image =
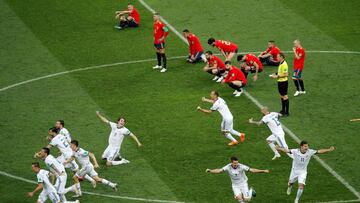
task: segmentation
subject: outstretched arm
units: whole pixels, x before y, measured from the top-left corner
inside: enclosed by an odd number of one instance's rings
[[[205,113],[211,114],[212,112],[213,111],[206,109],[202,109],[199,105],[197,108],[198,111]]]
[[[131,132],[130,136],[134,141],[135,139],[136,144],[137,142],[138,147],[142,146],[142,145],[136,136],[132,133]]]
[[[42,183],[39,183],[37,187],[36,187],[34,191],[30,192],[28,192],[28,196],[30,197],[34,197],[32,196],[43,188],[43,187]]]
[[[268,173],[271,171],[267,170],[263,170],[252,168],[251,167],[249,171],[252,173]]]
[[[319,154],[322,154],[336,150],[335,149],[335,147],[333,146],[329,147],[331,148],[325,149],[321,149],[317,150],[318,155]]]
[[[96,115],[105,123],[109,123],[109,120],[103,116],[101,115],[99,111],[96,111]]]
[[[250,124],[255,124],[259,126],[264,122],[261,121],[256,121],[252,119],[254,118],[250,118],[249,121]]]
[[[281,151],[285,153],[290,153],[290,150],[286,148],[282,148],[277,145],[276,148],[278,151]]]
[[[207,102],[212,104],[215,102],[213,100],[209,99],[205,98],[207,97],[202,97],[202,100],[203,102]]]
[[[89,157],[91,158],[94,165],[94,168],[99,168],[99,166],[95,156],[92,152],[89,152]]]
[[[222,169],[206,169],[207,174],[208,173],[217,174],[223,173],[225,171]]]

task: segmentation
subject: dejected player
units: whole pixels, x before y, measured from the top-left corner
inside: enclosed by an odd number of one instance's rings
[[[116,15],[115,18],[119,20],[119,25],[114,27],[115,28],[121,30],[128,27],[134,28],[139,27],[140,23],[140,16],[138,12],[134,6],[132,5],[134,4],[129,3],[127,7],[127,10],[120,11],[116,11]]]
[[[202,46],[197,36],[191,32],[187,29],[184,29],[183,32],[184,37],[187,39],[189,46],[189,54],[187,60],[187,61],[191,63],[195,63],[201,61],[206,62],[206,60],[205,55],[204,55]]]
[[[280,63],[280,61],[278,57],[278,54],[281,52],[279,48],[276,46],[275,41],[271,40],[269,41],[268,42],[268,48],[258,56],[261,62],[271,66],[278,66]]]
[[[238,52],[238,46],[234,43],[229,41],[221,40],[216,40],[213,38],[209,38],[208,40],[208,44],[211,46],[218,48],[223,56],[225,57],[225,61],[231,61],[231,60]]]
[[[294,54],[294,70],[292,78],[294,82],[296,89],[294,96],[298,96],[301,94],[306,94],[305,88],[304,87],[304,83],[302,77],[302,72],[304,67],[305,55],[305,49],[303,48],[299,39],[296,39],[294,42],[293,52]]]
[[[224,78],[226,70],[226,68],[224,62],[218,57],[214,55],[213,54],[211,51],[207,51],[205,54],[207,60],[207,64],[206,65],[203,69],[204,71],[216,76],[212,79],[217,82],[221,82]]]
[[[153,17],[154,19],[154,46],[156,50],[158,64],[152,68],[155,69],[160,69],[160,72],[163,73],[167,71],[167,61],[165,53],[165,39],[167,36],[169,32],[168,28],[166,26],[162,21],[161,23],[160,15],[159,13],[155,13]],[[163,61],[163,65],[162,63]]]
[[[249,73],[254,73],[253,79],[255,82],[258,78],[258,73],[262,72],[263,70],[263,65],[260,60],[259,58],[252,54],[248,54],[244,55],[238,55],[237,57],[237,61],[241,62],[245,62],[241,64],[241,69],[244,73],[246,78]]]
[[[235,97],[237,97],[241,96],[242,92],[242,88],[246,86],[247,79],[242,71],[236,67],[232,65],[230,61],[226,61],[225,64],[227,72],[228,71],[227,75],[223,81],[222,82],[222,83],[226,83],[232,88],[235,90],[233,93]]]

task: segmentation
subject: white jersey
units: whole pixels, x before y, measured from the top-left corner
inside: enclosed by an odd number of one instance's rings
[[[233,116],[228,107],[226,103],[222,98],[218,97],[216,101],[214,102],[212,107],[209,109],[213,111],[218,111],[221,115],[223,119],[223,120],[232,119],[233,119]]]
[[[242,185],[247,184],[248,179],[245,173],[246,172],[250,170],[250,167],[246,166],[247,165],[238,164],[237,169],[233,168],[231,164],[225,165],[222,169],[229,174],[232,184],[232,185],[236,185],[238,186]]]
[[[109,141],[109,146],[115,148],[120,148],[121,145],[125,136],[130,135],[131,133],[126,127],[118,128],[116,123],[112,122],[109,122],[109,124],[111,128],[111,134],[110,132],[108,143]]]
[[[294,157],[292,165],[292,170],[296,171],[300,171],[305,172],[307,171],[307,167],[312,156],[316,154],[318,150],[308,149],[306,153],[303,154],[300,150],[301,149],[291,149],[290,151],[293,155]]]
[[[64,128],[64,127],[60,129],[59,134],[61,134],[65,136],[69,143],[70,143],[72,139],[71,140],[71,136],[69,132],[66,128]]]
[[[279,113],[273,112],[270,113],[264,116],[263,117],[261,121],[265,123],[269,128],[274,135],[283,135],[285,134],[282,128],[281,124],[279,120]]]
[[[53,138],[52,139],[49,144],[55,147],[57,147],[64,156],[66,158],[70,158],[73,153],[70,147],[70,145],[66,137],[62,134],[58,134]]]
[[[73,151],[73,155],[83,168],[89,165],[93,166],[91,162],[90,161],[89,156],[89,152],[81,148],[78,148],[78,150],[74,152]]]
[[[57,176],[61,175],[62,172],[65,172],[65,169],[63,164],[59,162],[58,161],[58,160],[51,155],[49,154],[45,159],[45,163],[51,172],[52,172]]]
[[[50,193],[55,192],[56,194],[56,190],[55,188],[51,183],[49,179],[49,171],[41,169],[37,174],[37,182],[42,184],[43,188],[43,189],[46,193]]]

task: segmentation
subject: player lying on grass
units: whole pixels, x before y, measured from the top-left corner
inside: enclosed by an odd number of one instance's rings
[[[279,48],[276,46],[274,41],[273,40],[269,40],[271,41],[268,41],[268,48],[258,56],[261,62],[271,66],[278,66],[280,62],[280,61],[278,58],[278,54],[281,52]]]
[[[227,172],[231,180],[233,193],[234,193],[234,198],[238,201],[242,203],[244,202],[248,202],[252,199],[251,198],[256,196],[256,193],[254,189],[248,187],[248,179],[245,173],[247,172],[256,173],[268,173],[271,171],[267,170],[262,170],[248,167],[248,166],[239,163],[238,159],[235,157],[230,157],[231,163],[227,164],[227,165],[220,169],[206,169],[207,174],[208,173],[217,174],[225,172]]]
[[[138,139],[130,130],[125,127],[125,118],[121,117],[120,116],[116,123],[112,122],[108,120],[108,119],[101,115],[99,111],[97,111],[96,114],[103,122],[109,124],[111,128],[111,130],[108,141],[108,146],[105,150],[102,156],[102,159],[106,159],[106,165],[109,166],[115,165],[126,164],[130,162],[124,158],[123,159],[120,155],[120,151],[123,140],[126,136],[130,136],[137,144],[140,148],[142,145]],[[121,160],[117,161],[115,160],[118,156]]]
[[[54,186],[51,182],[49,178],[51,177],[53,179],[55,178],[54,174],[53,174],[46,170],[40,168],[40,164],[38,162],[34,162],[33,164],[32,162],[32,171],[37,174],[37,182],[38,184],[34,191],[28,193],[28,197],[33,197],[36,193],[42,189],[42,191],[39,195],[38,200],[37,198],[37,203],[45,203],[49,198],[52,203],[79,203],[79,200],[73,201],[61,201],[59,196]]]
[[[227,145],[231,146],[236,145],[239,143],[232,135],[236,135],[240,138],[240,142],[244,142],[245,138],[245,134],[237,131],[233,129],[233,116],[228,107],[225,101],[220,97],[219,98],[219,93],[216,91],[211,91],[210,95],[210,99],[208,99],[204,97],[202,99],[203,102],[207,102],[213,105],[210,109],[202,109],[199,105],[197,108],[198,111],[205,113],[210,114],[214,111],[218,111],[221,114],[222,118],[221,127],[221,131],[226,138],[228,138],[231,142]]]
[[[82,196],[81,192],[77,190],[77,185],[81,182],[78,180],[84,178],[85,175],[89,175],[91,177],[96,181],[99,183],[101,183],[110,187],[114,190],[117,191],[117,183],[114,183],[107,180],[99,177],[97,171],[96,173],[95,168],[98,168],[99,166],[95,157],[94,154],[79,147],[79,144],[77,140],[72,140],[70,145],[73,152],[73,153],[72,157],[68,159],[63,163],[64,165],[76,159],[80,164],[81,165],[81,169],[74,174],[73,179],[75,183],[74,185],[66,189],[66,192],[72,191],[78,194],[76,195],[78,196]],[[90,162],[90,158],[91,158],[94,164],[94,165]]]
[[[167,61],[165,53],[165,39],[167,36],[169,32],[168,28],[166,26],[162,21],[161,23],[160,15],[159,13],[155,13],[153,17],[154,21],[154,46],[156,50],[158,64],[152,68],[155,69],[160,69],[160,72],[163,73],[167,71]],[[163,65],[162,63],[163,61]]]
[[[216,40],[213,38],[209,38],[208,40],[208,44],[211,46],[218,48],[223,56],[225,57],[225,61],[231,61],[232,58],[237,54],[238,50],[238,46],[234,43],[228,41],[220,40]]]
[[[254,73],[253,80],[256,81],[258,77],[258,73],[262,72],[263,68],[263,65],[259,59],[255,55],[251,54],[248,54],[244,55],[238,55],[237,57],[237,61],[242,62],[241,65],[241,69],[245,75],[246,79],[249,73]]]
[[[223,62],[220,58],[214,55],[213,54],[211,51],[207,51],[205,54],[207,61],[207,63],[203,69],[204,71],[209,73],[210,74],[214,75],[216,76],[212,79],[217,82],[221,82],[224,78],[226,70],[225,64]]]
[[[298,189],[296,197],[294,203],[298,203],[303,192],[305,186],[305,182],[307,177],[307,167],[312,156],[316,154],[323,154],[335,150],[335,147],[331,146],[330,148],[326,149],[318,149],[320,150],[309,149],[309,144],[305,141],[301,141],[300,146],[300,148],[296,149],[292,149],[282,148],[278,146],[277,145],[276,149],[283,152],[292,154],[294,158],[293,157],[292,167],[288,184],[287,194],[290,195],[291,193],[292,185],[296,182],[294,181],[298,181]]]
[[[206,60],[205,56],[203,52],[203,49],[199,40],[197,36],[196,36],[187,29],[184,29],[183,32],[183,36],[187,39],[189,46],[189,54],[187,58],[187,61],[190,63],[195,63],[201,61],[206,62]]]
[[[285,140],[285,134],[282,128],[281,124],[278,117],[283,116],[279,113],[275,112],[270,112],[267,107],[263,107],[262,109],[261,107],[261,112],[264,116],[263,117],[260,121],[254,121],[253,118],[249,119],[249,123],[258,125],[259,126],[264,123],[268,126],[272,133],[266,140],[269,146],[274,153],[274,157],[271,159],[274,160],[278,158],[282,156],[279,153],[276,149],[275,144],[276,143],[282,147],[287,149],[289,147],[288,146]],[[291,158],[293,158],[293,155],[289,153],[286,154]]]
[[[127,7],[127,10],[120,11],[116,11],[115,14],[116,14],[115,18],[119,20],[119,25],[117,26],[115,26],[115,28],[121,30],[128,27],[136,28],[137,27],[140,25],[140,16],[138,12],[134,6],[130,3],[129,3]]]
[[[246,78],[244,74],[241,70],[234,66],[232,64],[230,61],[226,61],[225,64],[227,72],[228,72],[226,77],[225,78],[222,82],[223,84],[226,83],[232,88],[235,90],[233,93],[235,97],[237,97],[241,96],[242,92],[242,88],[246,86],[247,79]]]

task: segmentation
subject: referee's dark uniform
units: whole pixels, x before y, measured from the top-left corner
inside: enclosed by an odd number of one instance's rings
[[[287,95],[288,89],[288,67],[287,63],[284,58],[280,63],[279,65],[277,74],[278,90],[281,96],[282,108],[283,109],[279,112],[287,117],[289,114],[289,100]]]

